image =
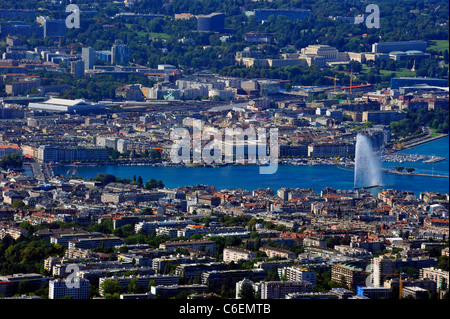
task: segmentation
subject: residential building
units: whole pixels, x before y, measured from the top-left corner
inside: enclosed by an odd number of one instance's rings
[[[339,263],[332,266],[332,280],[340,283],[346,285],[350,289],[356,289],[357,286],[364,286],[368,275],[367,275],[362,268],[357,267],[349,265]]]
[[[177,241],[161,243],[159,247],[160,249],[164,249],[169,251],[173,251],[177,249],[178,248],[190,248],[192,249],[208,251],[213,254],[216,250],[216,244],[214,241],[206,240],[201,240],[197,241],[193,240],[189,240],[191,241]]]
[[[233,262],[237,262],[240,260],[250,260],[256,257],[256,255],[252,252],[248,250],[240,248],[234,247],[228,247],[223,250],[223,261],[227,263]]]
[[[109,280],[113,281],[117,281],[120,286],[124,289],[127,288],[130,283],[134,280],[136,280],[136,285],[145,288],[147,288],[150,282],[154,282],[158,285],[179,285],[179,276],[171,274],[164,275],[156,274],[154,275],[130,276],[123,276],[119,277],[115,276],[109,277],[103,277],[99,279],[99,292],[101,296],[104,296],[104,292],[102,287],[102,283]]]
[[[199,284],[187,285],[180,285],[177,284],[173,285],[164,285],[152,286],[150,290],[151,295],[155,296],[155,297],[163,299],[168,299],[174,297],[183,292],[193,292],[201,294],[208,292],[208,286]]]
[[[420,274],[419,278],[422,279],[429,279],[435,282],[436,283],[436,287],[441,290],[447,290],[449,286],[449,271],[445,271],[441,269],[438,269],[434,267],[427,267],[429,268],[424,268],[420,269]]]
[[[283,269],[284,274],[285,274],[288,281],[307,281],[311,283],[314,287],[316,284],[316,272],[308,269],[308,268],[300,266],[290,266],[292,267],[287,267]]]
[[[429,298],[429,294],[428,290],[425,289],[420,287],[414,286],[410,286],[412,287],[403,287],[402,290],[402,298],[424,299],[428,299]]]
[[[395,260],[383,255],[379,257],[373,258],[372,263],[372,271],[373,285],[376,287],[383,287],[384,283],[384,278],[392,276],[395,274],[396,267]]]
[[[261,283],[261,299],[285,299],[286,295],[293,293],[298,293],[313,292],[313,286],[310,282],[306,281],[294,281],[296,282],[288,281],[267,281]]]
[[[271,258],[275,257],[279,257],[287,259],[294,259],[296,258],[296,254],[291,251],[275,247],[268,246],[264,246],[259,249],[260,251],[265,252],[268,257]]]

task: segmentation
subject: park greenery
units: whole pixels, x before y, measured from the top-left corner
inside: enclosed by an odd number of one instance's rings
[[[14,169],[21,168],[23,163],[23,161],[18,153],[11,153],[13,154],[8,154],[4,156],[0,159],[0,168],[5,169]]]

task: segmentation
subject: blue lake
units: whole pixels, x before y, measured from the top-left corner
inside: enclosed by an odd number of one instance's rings
[[[144,182],[152,178],[163,181],[166,187],[172,188],[176,187],[199,184],[212,185],[220,189],[241,188],[251,190],[258,188],[271,188],[276,190],[282,187],[311,188],[319,192],[326,187],[350,190],[354,185],[354,173],[350,170],[346,170],[330,165],[295,166],[291,165],[280,165],[276,173],[269,175],[259,174],[259,166],[229,166],[217,168],[199,167],[194,168],[178,167],[159,167],[147,165],[143,166],[116,166],[77,167],[79,176],[86,178],[95,177],[98,173],[114,175],[123,178],[137,176],[141,176]],[[433,163],[412,162],[394,163],[383,163],[383,168],[393,168],[398,165],[415,168],[417,173],[449,175],[449,138],[445,137],[401,152],[407,154],[433,155],[445,157],[444,161]],[[449,192],[449,178],[444,178],[400,175],[383,173],[383,189],[392,188],[400,190],[410,190],[418,194],[425,191]],[[65,175],[70,167],[56,166],[54,170],[55,174]]]

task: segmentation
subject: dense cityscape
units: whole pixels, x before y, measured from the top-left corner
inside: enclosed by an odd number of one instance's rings
[[[2,1],[0,5],[0,288],[0,300],[59,299],[171,299],[197,301],[234,299],[244,301],[350,299],[448,299],[449,269],[449,169],[448,1],[316,1],[286,0],[186,1],[180,0]],[[255,308],[223,308],[225,313],[267,313],[268,307]],[[213,310],[206,307],[191,311],[211,316]],[[179,313],[189,313],[188,303]],[[236,136],[227,141],[227,131]]]

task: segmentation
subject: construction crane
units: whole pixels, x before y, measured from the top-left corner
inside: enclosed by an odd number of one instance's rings
[[[334,72],[345,73],[350,74],[350,87],[349,85],[350,90],[350,94],[352,93],[353,81],[353,74],[360,74],[357,72],[353,72],[353,70],[349,71],[351,72],[345,71],[337,71],[337,70]]]
[[[70,48],[70,56],[73,57],[73,51],[74,47],[83,47],[83,45],[79,44],[72,44],[68,45]]]
[[[339,78],[338,80],[336,74],[334,77],[324,76],[326,78],[334,80],[334,91],[336,94],[336,81],[339,81]]]

